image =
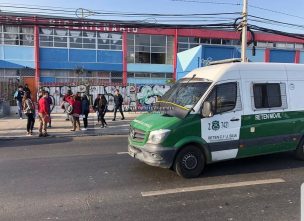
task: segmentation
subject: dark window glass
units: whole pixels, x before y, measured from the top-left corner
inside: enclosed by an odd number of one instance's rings
[[[144,52],[136,52],[135,55],[135,63],[150,63],[150,53]]]
[[[181,43],[179,42],[184,42],[188,43],[188,37],[178,37],[178,42]]]
[[[201,38],[200,41],[201,44],[210,44],[210,39],[208,38]]]
[[[206,101],[210,101],[212,105],[212,110],[214,114],[217,114],[229,111],[234,109],[236,105],[237,95],[237,83],[233,82],[235,83],[226,83],[216,86],[211,93]]]
[[[221,44],[221,39],[211,39],[211,44]]]
[[[269,84],[255,84],[253,85],[254,99],[255,108],[265,108],[280,107],[282,106],[281,93],[280,88],[280,84],[276,83],[273,83]]]
[[[164,64],[166,63],[165,58],[166,60],[166,56],[165,53],[151,53],[151,63],[154,64]]]

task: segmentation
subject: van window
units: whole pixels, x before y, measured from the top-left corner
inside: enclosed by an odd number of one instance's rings
[[[226,83],[218,85],[213,89],[211,93],[207,99],[207,101],[211,102],[212,106],[212,110],[214,114],[219,114],[225,112],[230,111],[234,109],[236,105],[237,95],[237,84],[236,82],[232,82],[230,83]]]
[[[267,83],[263,84],[254,84],[253,86],[254,98],[254,102],[255,108],[266,108],[281,107],[282,105],[281,93],[280,84],[278,83]]]
[[[202,96],[207,90],[211,84],[211,82],[206,82],[202,81],[205,79],[193,79],[185,78],[180,80],[165,93],[161,98],[161,100],[171,102],[179,105],[185,107],[191,107],[199,101]]]

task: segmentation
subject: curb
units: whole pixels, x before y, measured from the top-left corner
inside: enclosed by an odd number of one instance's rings
[[[54,135],[50,134],[49,136],[45,137],[39,137],[34,135],[34,136],[15,136],[0,137],[0,141],[18,140],[23,139],[31,140],[38,139],[42,139],[57,138],[61,138],[78,137],[87,137],[104,136],[126,136],[129,134],[127,133],[102,133],[84,134],[79,134],[75,133],[77,134],[70,134],[62,135],[58,134]]]

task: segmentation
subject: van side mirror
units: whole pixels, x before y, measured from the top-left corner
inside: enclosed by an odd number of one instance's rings
[[[211,102],[207,101],[206,100],[203,104],[202,112],[202,116],[205,118],[212,117],[213,115]]]

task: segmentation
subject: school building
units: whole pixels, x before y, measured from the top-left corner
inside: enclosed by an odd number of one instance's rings
[[[96,85],[165,85],[180,78],[193,69],[207,64],[208,62],[227,58],[235,58],[240,57],[240,33],[234,31],[199,29],[181,29],[156,27],[150,28],[133,25],[129,25],[125,22],[117,23],[95,20],[83,20],[61,17],[53,17],[24,14],[7,14],[1,13],[0,40],[0,98],[10,97],[11,90],[19,84],[28,84],[34,92],[39,86],[50,85],[75,85],[79,84]],[[271,34],[255,32],[256,56],[251,56],[252,44],[248,48],[248,57],[249,61],[273,62],[304,63],[304,40]]]

